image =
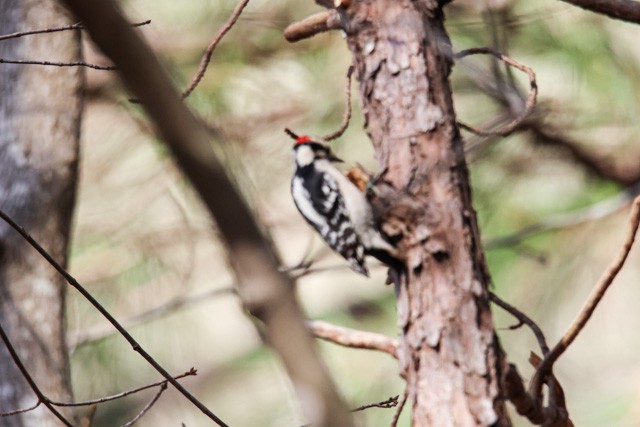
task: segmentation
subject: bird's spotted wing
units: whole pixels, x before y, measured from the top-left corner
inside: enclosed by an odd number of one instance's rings
[[[344,257],[349,263],[353,270],[367,276],[368,272],[364,260],[364,248],[356,232],[342,199],[337,182],[333,177],[327,174],[315,174],[307,177],[301,176],[295,176],[292,182],[292,191],[297,208],[305,218],[319,233],[331,248]],[[297,198],[295,192],[302,192]]]

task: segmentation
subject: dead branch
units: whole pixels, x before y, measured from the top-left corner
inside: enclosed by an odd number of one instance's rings
[[[318,320],[306,321],[307,327],[315,337],[346,347],[382,351],[397,359],[397,340],[391,338],[380,334],[352,329],[335,325],[330,323]]]
[[[400,417],[403,409],[406,403],[408,395],[406,388],[400,400],[400,401],[391,423],[390,427],[396,427]]]
[[[7,64],[30,65],[41,65],[45,66],[68,67],[85,67],[94,69],[99,70],[104,70],[109,71],[116,70],[116,66],[103,66],[79,61],[71,62],[57,62],[47,61],[25,60],[16,60],[0,58],[0,64]]]
[[[51,33],[65,31],[74,30],[81,29],[79,30],[86,29],[82,23],[76,23],[69,25],[43,29],[24,31],[16,32],[0,36],[0,41],[6,40],[8,39],[17,38],[30,35]],[[148,20],[140,22],[131,24],[132,27],[138,27],[150,24],[152,20]]]
[[[182,94],[182,99],[187,98],[200,82],[206,71],[214,51],[219,43],[235,24],[242,12],[249,2],[249,0],[241,0],[238,4],[227,22],[218,32],[207,48],[201,59],[199,67],[196,73],[187,87]]]
[[[167,383],[163,382],[158,391],[152,398],[138,413],[135,417],[126,423],[121,426],[124,427],[129,427],[136,423],[142,416],[151,409],[151,408],[158,400],[167,388]]]
[[[586,325],[607,290],[619,273],[625,262],[633,245],[640,222],[640,196],[634,200],[629,220],[630,224],[625,241],[618,255],[612,262],[596,285],[584,306],[563,337],[544,358],[531,381],[529,389],[532,396],[540,398],[543,379],[551,372],[555,362],[571,344]]]
[[[214,414],[201,402],[180,384],[148,353],[139,344],[123,327],[82,285],[72,276],[37,242],[20,226],[0,208],[0,217],[22,236],[43,258],[61,274],[70,285],[74,288],[100,312],[102,316],[106,318],[131,346],[133,350],[137,352],[155,369],[182,394],[207,416],[223,427],[228,426]]]
[[[616,19],[637,24],[640,23],[640,2],[629,0],[561,0],[584,9]]]
[[[72,407],[89,406],[106,402],[120,399],[130,395],[135,394],[148,389],[160,386],[160,387],[168,385],[166,380],[156,382],[112,395],[91,400],[69,403],[51,401],[52,405],[60,407]],[[176,380],[184,378],[188,376],[193,376],[197,375],[197,371],[195,368],[191,368],[190,370],[180,375],[173,377]]]
[[[336,9],[329,9],[310,16],[301,21],[289,25],[284,31],[284,36],[288,42],[295,42],[312,37],[320,33],[341,28],[340,16]]]
[[[544,335],[542,331],[536,323],[524,313],[500,298],[492,292],[489,292],[489,299],[519,320],[520,324],[525,324],[530,328],[537,340],[543,354],[544,356],[550,351]]]
[[[533,111],[535,107],[538,89],[535,73],[532,69],[489,47],[474,48],[467,49],[454,54],[454,59],[460,59],[470,55],[479,54],[487,54],[491,55],[513,67],[527,74],[529,78],[530,88],[524,110],[521,115],[515,118],[503,128],[497,131],[485,131],[463,123],[458,122],[458,125],[462,128],[481,136],[507,136],[513,132]]]
[[[157,58],[145,42],[130,28],[117,3],[107,0],[61,0],[84,22],[94,42],[118,67],[119,73],[136,98],[140,100],[177,162],[200,196],[217,224],[218,233],[228,249],[230,265],[236,275],[240,297],[248,311],[261,321],[264,339],[279,355],[299,394],[306,397],[300,400],[303,410],[312,423],[319,427],[339,427],[352,425],[352,420],[336,391],[325,367],[315,349],[313,340],[304,326],[302,313],[295,299],[293,284],[286,274],[278,271],[280,263],[272,243],[255,219],[245,200],[233,185],[211,146],[212,135],[184,104]],[[218,419],[208,410],[209,418]]]
[[[28,412],[34,410],[42,404],[42,402],[38,400],[35,404],[29,407],[10,411],[4,412],[0,412],[0,417],[7,417],[17,415]]]
[[[344,92],[345,112],[344,110],[343,120],[339,128],[335,131],[321,138],[326,141],[330,141],[337,138],[341,136],[348,127],[351,117],[352,113],[351,100],[351,78],[354,70],[354,66],[350,66],[347,72],[346,77],[346,82]]]
[[[398,406],[398,400],[399,396],[397,395],[389,398],[387,400],[375,403],[363,405],[353,409],[349,412],[356,412],[376,407],[381,408],[392,408]]]

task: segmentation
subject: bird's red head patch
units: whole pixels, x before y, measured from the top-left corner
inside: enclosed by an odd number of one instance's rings
[[[304,136],[299,136],[296,140],[296,144],[300,144],[307,143],[312,141],[311,137],[308,135],[302,135]]]

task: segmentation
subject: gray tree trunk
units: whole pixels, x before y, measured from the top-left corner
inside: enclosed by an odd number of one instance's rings
[[[408,401],[412,406],[413,426],[510,426],[501,394],[501,378],[505,361],[495,335],[488,299],[489,279],[481,246],[472,202],[462,142],[457,125],[448,78],[452,62],[450,42],[443,25],[442,0],[356,0],[351,2],[343,17],[346,23],[348,45],[354,56],[366,126],[374,145],[379,165],[386,171],[378,187],[380,208],[387,210],[383,229],[397,239],[406,256],[409,279],[398,288],[398,313],[400,330],[399,353],[401,375],[407,380]]]
[[[64,263],[66,259],[76,186],[83,74],[80,68],[0,64],[0,207],[25,228],[55,258]],[[0,225],[0,321],[24,363],[41,389],[50,399],[68,401],[72,396],[69,364],[64,332],[65,284],[56,272],[3,221]],[[67,31],[0,41],[0,58],[63,61],[78,61],[80,56],[79,33]],[[62,7],[52,0],[0,0],[0,34],[65,25],[71,22]],[[36,398],[16,368],[5,347],[0,342],[0,412],[27,407],[35,403]],[[59,422],[42,407],[19,416],[0,418],[0,427],[60,426]]]

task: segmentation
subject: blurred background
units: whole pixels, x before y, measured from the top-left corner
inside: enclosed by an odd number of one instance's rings
[[[557,0],[455,1],[445,9],[454,51],[490,45],[536,70],[540,95],[536,113],[508,138],[483,138],[465,132],[475,202],[494,285],[493,291],[537,320],[551,343],[556,343],[621,245],[627,230],[629,187],[640,180],[640,43],[640,28],[584,11]],[[83,126],[81,177],[70,270],[170,372],[178,374],[196,367],[199,375],[182,380],[221,419],[233,426],[299,426],[305,423],[289,382],[278,361],[264,346],[232,290],[233,281],[211,220],[153,132],[139,106],[131,103],[113,72],[88,70],[87,103]],[[276,243],[286,267],[313,259],[312,273],[298,280],[299,298],[310,318],[396,336],[395,298],[379,265],[369,280],[351,272],[344,261],[328,251],[296,211],[289,194],[292,143],[282,130],[288,126],[298,133],[327,134],[339,126],[343,112],[344,76],[352,58],[339,31],[291,45],[285,42],[281,31],[289,24],[320,10],[313,1],[253,0],[217,49],[205,77],[186,102],[217,132],[215,145]],[[640,426],[640,308],[640,250],[636,244],[624,268],[583,333],[557,364],[554,372],[564,386],[571,416],[577,426]],[[77,293],[69,292],[68,316],[75,395],[80,400],[102,396],[158,380],[158,376]],[[139,30],[155,49],[181,90],[188,84],[207,45],[237,4],[230,1],[131,0],[122,2],[132,22],[152,20]],[[456,63],[451,76],[459,121],[489,129],[499,128],[523,110],[528,86],[525,76],[485,57],[473,56]],[[380,401],[404,392],[395,360],[385,354],[318,343],[343,396],[352,407]],[[142,426],[203,426],[211,423],[171,388],[138,424]],[[526,379],[530,378],[529,352],[539,350],[529,330],[507,330],[516,320],[494,306],[495,321],[503,347]],[[354,82],[354,115],[348,131],[335,144],[339,157],[375,170],[371,147],[360,117],[357,86]],[[152,391],[98,406],[95,426],[115,426],[132,418],[153,395]],[[374,408],[356,414],[360,426],[388,426],[395,410]],[[90,44],[84,44],[88,62],[107,62]],[[409,425],[407,407],[399,425]],[[514,414],[515,425],[529,425]]]

